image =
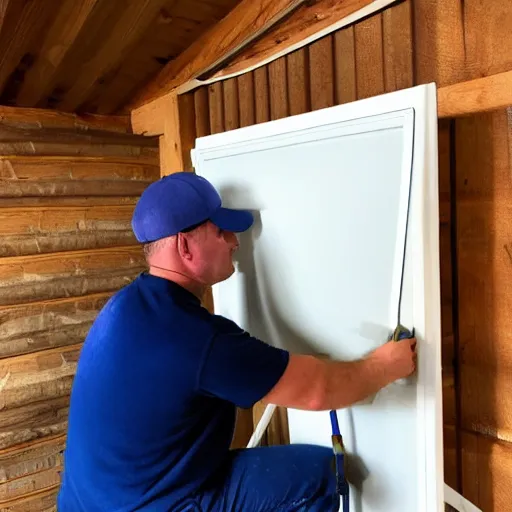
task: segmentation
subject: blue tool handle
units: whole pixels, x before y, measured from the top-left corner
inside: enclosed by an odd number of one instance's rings
[[[395,329],[391,336],[390,335],[390,340],[397,341],[405,339],[413,338],[414,336],[414,327],[411,332],[405,327],[403,325],[399,324]]]
[[[340,432],[337,414],[336,410],[331,410],[330,413],[332,432],[333,435],[341,435]]]
[[[406,332],[401,332],[398,337],[399,340],[408,339],[412,338],[414,335],[412,331],[412,333],[408,331]]]
[[[349,512],[349,496],[350,495],[346,494],[342,496],[342,508],[343,512]]]

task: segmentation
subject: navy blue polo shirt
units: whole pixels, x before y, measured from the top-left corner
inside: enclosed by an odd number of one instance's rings
[[[100,312],[87,337],[81,352],[71,394],[68,431],[61,488],[58,499],[58,512],[89,512],[168,511],[182,499],[191,495],[220,469],[227,456],[234,430],[236,407],[248,408],[267,394],[283,374],[290,358],[287,352],[273,347],[251,336],[230,320],[209,313],[194,295],[173,282],[144,273],[112,297]]]

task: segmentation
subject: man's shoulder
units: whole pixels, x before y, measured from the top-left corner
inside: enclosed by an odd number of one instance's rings
[[[107,314],[111,313],[115,315],[123,310],[136,309],[134,310],[140,309],[141,298],[137,286],[137,277],[136,279],[113,293],[108,299],[101,309],[99,313]]]
[[[216,333],[235,334],[241,334],[246,333],[237,323],[230,319],[224,316],[215,314],[210,314],[208,320],[212,328]]]

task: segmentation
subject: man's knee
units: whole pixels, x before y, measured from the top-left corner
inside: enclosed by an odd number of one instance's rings
[[[219,496],[235,510],[251,509],[256,510],[269,510],[271,506],[276,510],[299,512],[337,512],[339,508],[339,499],[336,493],[336,479],[332,449],[310,445],[288,445],[281,446],[256,448],[232,452],[225,482],[214,501],[219,500]]]
[[[309,506],[304,509],[313,512],[322,510],[327,512],[338,510],[339,506],[339,498],[336,492],[336,478],[333,453],[332,449],[318,446],[308,445],[291,445],[290,450],[295,452],[292,456],[296,464],[300,462],[302,477],[298,485],[302,488],[298,491],[308,502]]]

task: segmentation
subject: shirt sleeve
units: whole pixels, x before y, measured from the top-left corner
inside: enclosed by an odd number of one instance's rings
[[[199,377],[198,385],[201,392],[227,400],[242,408],[249,408],[264,397],[274,386],[278,382],[288,365],[289,355],[287,351],[274,347],[252,336],[233,322],[227,319],[220,319],[215,333],[211,341],[208,351],[205,355]]]

